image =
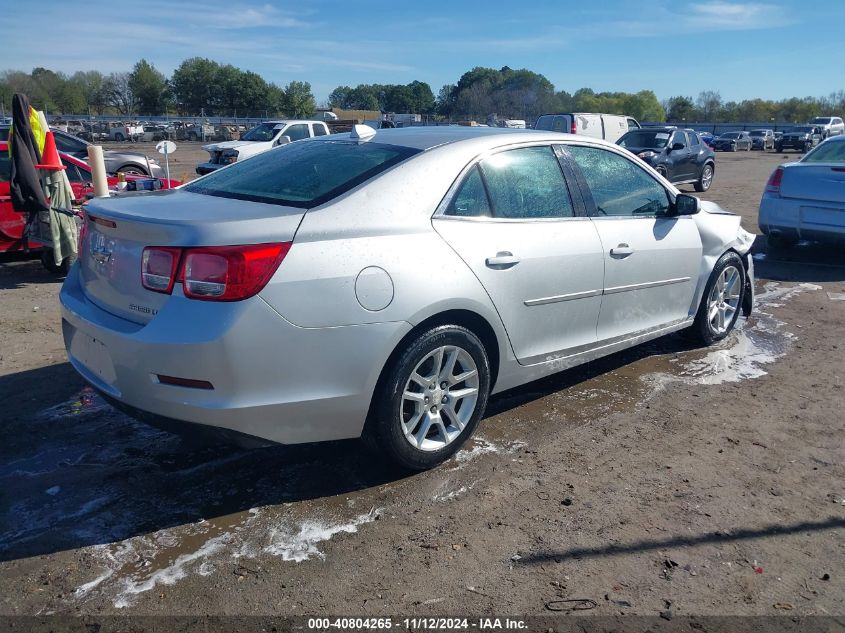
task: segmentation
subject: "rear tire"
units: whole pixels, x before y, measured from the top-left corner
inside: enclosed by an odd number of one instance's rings
[[[432,468],[453,456],[473,433],[484,413],[490,391],[490,368],[486,350],[476,335],[466,328],[455,325],[440,325],[421,333],[409,343],[405,351],[386,368],[377,388],[363,435],[365,445],[376,448],[403,468],[418,471]]]
[[[70,268],[76,260],[76,256],[70,256],[65,258],[59,266],[55,264],[53,249],[44,248],[41,253],[41,262],[44,268],[53,274],[64,276],[66,276]]]
[[[696,192],[706,192],[711,186],[714,173],[713,165],[710,163],[706,163],[702,169],[702,171],[698,180],[694,185]]]
[[[146,169],[140,166],[132,164],[128,164],[122,166],[116,170],[116,173],[130,174],[132,175],[149,176]]]
[[[742,309],[746,275],[742,260],[736,252],[728,251],[718,260],[707,282],[695,320],[688,332],[692,338],[705,345],[710,345],[723,339],[732,331]]]

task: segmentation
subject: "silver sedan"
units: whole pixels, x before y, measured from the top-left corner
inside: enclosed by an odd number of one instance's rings
[[[652,169],[615,145],[585,137],[546,132],[446,127],[379,130],[359,126],[352,133],[296,142],[236,163],[171,192],[93,200],[87,207],[80,256],[61,292],[64,337],[70,361],[84,378],[118,407],[147,422],[193,434],[208,428],[248,441],[296,443],[359,437],[408,469],[428,469],[453,455],[477,427],[490,395],[675,331],[685,330],[707,345],[724,338],[753,303],[752,235],[741,229],[739,217],[678,191]]]

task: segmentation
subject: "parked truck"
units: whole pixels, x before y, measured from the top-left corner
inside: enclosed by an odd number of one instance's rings
[[[134,142],[143,138],[144,133],[144,129],[143,125],[138,125],[130,123],[119,123],[109,128],[109,140],[119,142],[130,141]]]

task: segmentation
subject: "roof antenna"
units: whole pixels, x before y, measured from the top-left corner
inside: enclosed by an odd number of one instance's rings
[[[354,124],[350,134],[350,138],[363,142],[370,140],[376,135],[376,130],[368,125],[358,124]]]

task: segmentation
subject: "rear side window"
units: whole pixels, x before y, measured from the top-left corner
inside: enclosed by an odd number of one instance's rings
[[[515,149],[497,153],[482,161],[480,167],[490,198],[494,217],[516,219],[558,218],[573,217],[574,211],[560,165],[550,146]]]
[[[315,124],[314,126],[313,124],[313,132],[314,136],[319,136],[326,135],[327,133],[325,127],[322,125]]]
[[[284,130],[283,134],[289,137],[293,141],[301,140],[310,137],[309,128],[308,124],[296,124],[290,126]]]
[[[323,204],[419,152],[412,148],[370,142],[362,143],[324,140],[294,143],[274,149],[210,174],[186,186],[185,190],[206,195],[306,208]]]
[[[470,172],[448,206],[446,215],[462,217],[471,217],[490,216],[490,207],[486,191],[477,166],[474,166]]]
[[[559,132],[569,133],[571,131],[570,126],[570,117],[567,115],[544,115],[539,117],[535,125],[535,129],[539,130]]]
[[[632,217],[663,216],[668,214],[670,206],[667,190],[640,167],[629,160],[613,152],[599,148],[579,146],[568,146],[567,149],[580,169],[588,185],[595,204],[598,216]]]
[[[87,146],[84,142],[62,134],[54,133],[54,138],[56,142],[57,148],[59,151],[67,153],[75,153],[87,151]]]

